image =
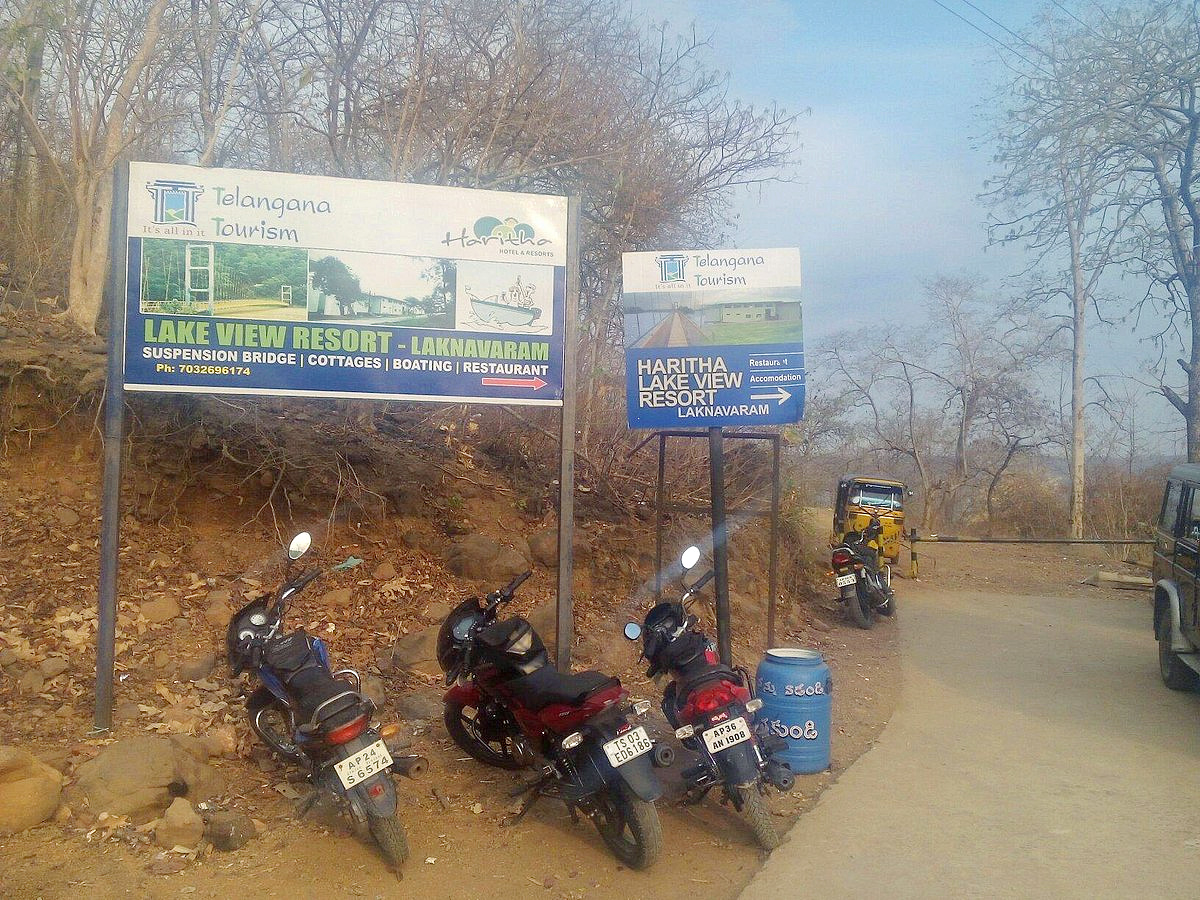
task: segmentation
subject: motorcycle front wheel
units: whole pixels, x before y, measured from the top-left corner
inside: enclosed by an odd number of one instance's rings
[[[406,834],[397,813],[387,816],[380,816],[368,813],[367,820],[369,831],[390,865],[398,871],[402,863],[407,859],[409,852]]]
[[[512,770],[525,768],[514,756],[511,741],[519,735],[518,725],[503,711],[493,711],[489,713],[484,710],[447,701],[444,708],[444,723],[453,742],[476,760],[495,767]]]
[[[855,586],[854,596],[843,599],[852,619],[859,628],[868,629],[872,627],[874,615],[874,608],[868,590],[860,577]]]
[[[662,848],[662,828],[655,806],[634,796],[623,784],[612,784],[592,798],[592,820],[605,843],[620,862],[636,870],[646,869],[657,860]]]
[[[742,814],[748,823],[757,843],[764,849],[769,851],[778,847],[781,841],[764,798],[758,789],[757,784],[749,784],[730,788],[734,794]]]

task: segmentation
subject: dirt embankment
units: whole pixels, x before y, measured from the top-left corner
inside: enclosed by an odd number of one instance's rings
[[[377,519],[330,518],[326,498],[296,494],[291,508],[277,503],[278,474],[250,478],[219,452],[203,467],[171,472],[132,465],[126,480],[117,649],[117,722],[111,735],[91,736],[99,502],[99,449],[90,416],[50,414],[26,391],[11,405],[0,473],[0,648],[5,654],[0,696],[6,715],[0,742],[28,748],[67,776],[66,804],[57,820],[5,839],[0,850],[0,895],[11,897],[226,895],[251,889],[264,895],[487,897],[607,897],[652,891],[664,897],[733,896],[761,861],[744,824],[714,800],[687,809],[662,800],[665,854],[649,875],[621,869],[588,824],[572,824],[562,807],[545,800],[516,827],[503,826],[519,777],[471,762],[450,743],[439,718],[440,679],[426,667],[380,666],[396,643],[433,625],[456,600],[497,584],[455,576],[446,569],[447,549],[465,533],[485,535],[531,557],[530,540],[548,521],[529,505],[530,489],[471,453],[408,446],[414,472]],[[319,811],[297,820],[295,795],[304,789],[256,747],[242,715],[242,688],[220,658],[226,614],[244,597],[279,578],[281,536],[302,525],[315,532],[320,563],[360,557],[364,563],[309,590],[294,607],[291,621],[327,638],[335,663],[353,665],[376,679],[386,698],[380,719],[402,721],[411,752],[429,757],[430,772],[399,784],[412,854],[400,889],[370,845],[347,834],[342,821]],[[77,767],[115,739],[148,733],[228,735],[228,752],[212,760],[228,786],[219,804],[258,819],[265,832],[238,852],[201,852],[171,875],[138,823],[101,823],[69,784]],[[821,649],[835,672],[833,770],[799,779],[795,794],[770,800],[782,824],[813,803],[819,791],[875,739],[895,703],[895,626],[885,621],[869,633],[850,628],[834,608],[821,572],[814,582],[786,576],[781,583],[781,643]],[[620,675],[635,696],[659,697],[620,633],[621,623],[645,612],[654,567],[652,526],[637,518],[589,517],[584,510],[577,543],[575,668],[595,667]],[[749,524],[735,535],[731,563],[736,658],[754,666],[765,641],[766,547],[762,529]],[[519,608],[552,602],[555,570],[536,563]],[[705,529],[702,520],[674,521],[666,545],[671,554]],[[217,656],[214,669],[198,681],[185,678],[185,667]]]

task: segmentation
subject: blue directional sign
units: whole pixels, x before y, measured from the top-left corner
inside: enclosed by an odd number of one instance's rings
[[[566,199],[560,197],[164,164],[130,163],[124,376],[126,390],[143,391],[321,396],[542,405],[562,405],[566,285]]]
[[[623,254],[623,299],[626,358],[627,419],[630,428],[662,428],[789,424],[799,421],[803,415],[805,380],[798,249],[786,249]]]

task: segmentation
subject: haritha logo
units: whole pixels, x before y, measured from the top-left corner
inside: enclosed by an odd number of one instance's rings
[[[664,254],[655,257],[659,270],[659,282],[664,283],[680,283],[687,281],[685,270],[688,256],[684,254]]]
[[[464,227],[458,236],[448,232],[442,242],[446,247],[456,244],[463,247],[483,245],[522,246],[532,246],[539,247],[551,243],[549,239],[537,237],[533,227],[511,216],[503,220],[491,216],[485,216],[476,221],[470,233]]]
[[[146,185],[147,189],[154,199],[153,223],[158,224],[181,224],[196,225],[195,200],[205,189],[193,182],[159,179]]]

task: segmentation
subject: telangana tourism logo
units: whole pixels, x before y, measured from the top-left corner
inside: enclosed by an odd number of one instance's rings
[[[148,191],[154,199],[153,223],[167,225],[185,224],[196,226],[196,198],[204,192],[204,188],[194,182],[159,179],[146,185]]]
[[[659,283],[681,283],[686,282],[686,264],[688,258],[686,254],[665,254],[654,257],[659,269]]]
[[[492,216],[484,216],[477,220],[469,233],[465,226],[457,236],[448,231],[441,243],[448,247],[456,245],[462,247],[487,245],[540,247],[553,242],[549,239],[537,237],[533,227],[513,217],[508,217],[502,220]]]

